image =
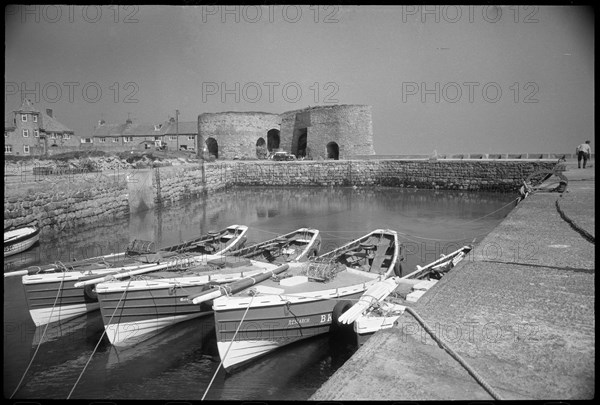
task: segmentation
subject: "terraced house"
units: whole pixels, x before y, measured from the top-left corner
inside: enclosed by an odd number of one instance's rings
[[[100,120],[94,130],[92,137],[82,139],[82,148],[87,148],[97,150],[121,152],[131,150],[161,149],[194,151],[196,147],[197,127],[197,122],[178,122],[174,117],[160,124],[134,123],[129,117],[123,124],[108,124],[104,120]]]
[[[5,155],[34,156],[66,152],[80,149],[80,138],[69,128],[55,119],[52,109],[40,110],[30,100],[25,99],[17,110],[13,111],[10,117],[5,117]]]

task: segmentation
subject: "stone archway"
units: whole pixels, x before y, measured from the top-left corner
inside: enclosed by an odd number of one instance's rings
[[[256,157],[259,159],[266,159],[268,154],[267,145],[266,140],[265,142],[264,138],[261,137],[257,140],[256,145]]]
[[[210,137],[208,138],[207,138],[205,142],[207,146],[209,156],[213,154],[217,160],[219,156],[218,153],[218,143],[214,138]]]
[[[326,146],[327,150],[327,159],[339,160],[339,147],[337,143],[332,141],[333,142],[329,142]]]
[[[280,131],[277,129],[272,129],[267,132],[267,150],[268,152],[272,152],[274,150],[278,150],[280,147]]]
[[[306,156],[307,140],[307,128],[296,128],[293,133],[292,144],[292,152],[296,157],[301,158]]]

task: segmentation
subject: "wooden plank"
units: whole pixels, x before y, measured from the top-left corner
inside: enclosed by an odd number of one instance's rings
[[[386,258],[391,257],[385,253],[390,245],[390,240],[383,238],[382,239],[377,246],[376,255],[372,262],[371,271],[379,271],[383,263]]]

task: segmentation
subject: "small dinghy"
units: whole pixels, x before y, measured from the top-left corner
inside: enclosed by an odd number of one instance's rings
[[[7,231],[4,232],[4,257],[11,256],[29,249],[37,242],[39,241],[39,229],[36,227],[25,227]]]

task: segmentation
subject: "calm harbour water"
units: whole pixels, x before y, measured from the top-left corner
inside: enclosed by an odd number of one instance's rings
[[[231,374],[220,370],[207,390],[219,364],[212,317],[204,317],[179,324],[131,348],[117,350],[102,336],[103,328],[99,311],[48,328],[40,345],[44,327],[36,328],[29,316],[19,276],[4,279],[4,397],[18,399],[115,399],[200,400],[205,395],[207,400],[307,400],[355,351],[354,345],[334,343],[328,334],[288,346],[266,356]],[[57,236],[43,239],[36,248],[5,261],[5,272],[31,265],[90,257],[123,250],[131,239],[153,240],[160,247],[234,224],[243,224],[249,227],[248,244],[268,239],[301,227],[314,227],[321,231],[323,253],[377,228],[389,228],[398,231],[400,242],[405,245],[404,273],[408,272],[464,245],[483,238],[514,208],[516,195],[508,194],[376,188],[235,188],[208,196],[174,204],[161,210],[154,210],[86,229],[65,227]]]

